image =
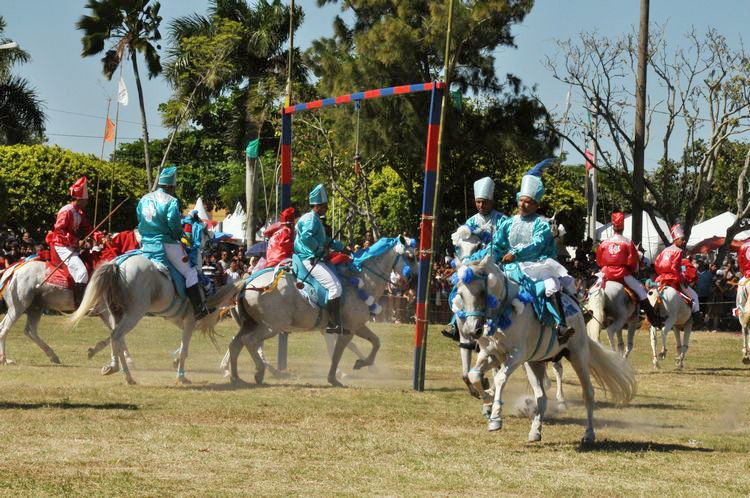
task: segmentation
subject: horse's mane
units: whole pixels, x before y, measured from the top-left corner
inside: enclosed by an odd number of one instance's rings
[[[367,261],[375,257],[380,256],[393,248],[400,242],[399,237],[395,237],[391,238],[387,237],[383,237],[377,241],[371,246],[353,257],[352,265],[360,272],[363,264]]]

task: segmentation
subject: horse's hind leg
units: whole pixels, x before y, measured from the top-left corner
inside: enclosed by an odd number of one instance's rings
[[[654,369],[660,368],[659,363],[659,356],[657,352],[657,337],[658,329],[652,325],[650,328],[650,341],[652,349],[652,362]]]
[[[529,442],[541,441],[542,437],[541,433],[543,416],[546,409],[546,405],[547,399],[543,384],[546,369],[544,363],[533,362],[525,364],[528,378],[535,395],[537,409],[532,421],[531,428],[528,437]]]
[[[251,351],[253,346],[252,342],[245,342],[249,339],[249,335],[254,327],[246,323],[243,323],[236,335],[233,338],[228,347],[227,353],[229,356],[228,361],[230,382],[234,384],[241,384],[246,383],[238,376],[238,358],[243,346],[247,345],[249,351]],[[256,380],[258,375],[256,370]]]
[[[594,399],[594,388],[591,381],[589,366],[589,354],[587,350],[584,354],[580,351],[571,351],[569,359],[574,369],[578,376],[582,388],[582,392],[587,414],[587,426],[581,443],[588,444],[595,442],[595,435],[593,421]]]
[[[634,338],[636,331],[638,327],[638,322],[632,321],[627,324],[628,328],[627,337],[627,345],[624,356],[627,359],[632,352],[634,347]]]
[[[180,352],[178,359],[177,378],[176,383],[186,385],[192,383],[187,378],[185,374],[185,368],[186,362],[189,352],[189,346],[193,331],[193,326],[191,325],[183,329],[181,341]]]
[[[4,364],[11,365],[15,363],[15,362],[7,358],[5,346],[5,339],[7,334],[13,325],[26,310],[26,306],[15,299],[11,292],[6,292],[5,299],[7,304],[10,299],[12,305],[8,306],[8,310],[0,323],[0,365]]]
[[[692,330],[692,324],[688,323],[683,329],[683,343],[679,349],[678,363],[677,364],[678,368],[681,369],[684,367],[684,363],[686,356],[688,350],[690,337]]]
[[[25,335],[37,345],[48,357],[52,363],[57,364],[61,363],[59,358],[49,345],[40,338],[38,334],[38,325],[42,315],[42,311],[34,307],[27,309],[27,322],[24,331]]]
[[[743,348],[743,356],[742,360],[743,364],[750,364],[750,324],[742,324]]]
[[[126,346],[124,341],[124,337],[129,331],[133,329],[145,314],[145,310],[140,312],[132,310],[124,315],[120,321],[114,326],[111,339],[112,355],[117,358],[120,363],[127,384],[132,385],[136,383],[130,372],[125,355]]]
[[[556,399],[558,403],[557,407],[559,411],[560,410],[567,410],[567,405],[563,393],[563,367],[560,361],[558,361],[553,363],[552,367],[555,374],[556,380]]]

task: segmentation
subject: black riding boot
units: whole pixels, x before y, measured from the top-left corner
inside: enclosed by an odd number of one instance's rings
[[[199,283],[185,289],[186,294],[190,301],[193,307],[194,315],[196,321],[200,320],[206,316],[214,312],[216,310],[207,308]]]
[[[562,301],[562,296],[561,292],[556,292],[554,295],[554,304],[560,318],[560,323],[557,325],[556,330],[559,344],[565,344],[576,330],[567,324],[564,308]]]
[[[699,327],[703,325],[703,317],[700,311],[696,311],[698,312],[693,312],[691,316],[693,324],[693,327]]]
[[[86,283],[74,283],[72,288],[75,308],[78,309],[82,301],[87,285]]]
[[[661,321],[659,316],[655,308],[653,307],[648,299],[643,299],[645,300],[640,301],[640,307],[645,313],[649,322],[652,326],[657,328],[661,327]]]
[[[328,333],[343,334],[343,329],[341,315],[341,298],[337,298],[331,299],[327,302],[327,309],[329,316],[329,320],[325,331]]]
[[[459,333],[455,320],[445,328],[441,330],[441,334],[446,337],[453,340],[458,342],[460,339]]]

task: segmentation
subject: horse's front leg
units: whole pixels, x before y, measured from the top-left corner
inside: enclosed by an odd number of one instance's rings
[[[632,352],[634,347],[634,338],[636,331],[639,326],[638,321],[632,321],[627,324],[628,328],[627,339],[627,347],[624,356],[627,359]]]
[[[354,332],[356,335],[370,342],[371,346],[371,350],[368,356],[364,358],[361,357],[361,353],[358,354],[358,350],[354,344],[350,342],[347,347],[360,357],[355,362],[353,369],[356,370],[373,365],[377,354],[380,348],[380,340],[374,332],[366,326],[362,326]]]
[[[683,341],[680,346],[678,342],[678,353],[677,366],[680,370],[684,367],[684,363],[689,346],[689,342],[692,330],[692,323],[688,322],[683,328]]]
[[[517,349],[507,356],[504,365],[498,371],[494,378],[494,385],[495,389],[494,398],[492,409],[488,424],[488,431],[495,431],[502,428],[502,397],[503,391],[509,377],[523,362],[519,358]]]
[[[485,387],[486,382],[485,373],[489,369],[498,367],[500,363],[497,358],[488,354],[485,350],[479,350],[474,367],[469,371],[468,375],[470,390],[474,396],[483,401],[482,414],[485,418],[489,419],[491,415],[492,407],[494,396],[494,390],[491,395]]]
[[[587,414],[587,426],[581,443],[588,444],[595,442],[595,434],[593,422],[594,398],[594,388],[590,376],[590,354],[587,348],[585,352],[573,350],[569,356],[569,360],[578,376],[582,388],[582,392]]]
[[[328,375],[328,382],[335,387],[346,387],[336,379],[336,374],[340,360],[345,349],[348,344],[353,338],[353,334],[342,334],[338,335],[337,340],[335,344]]]
[[[193,325],[183,328],[180,348],[177,365],[177,376],[176,380],[177,384],[186,385],[191,384],[191,381],[187,379],[185,372],[186,359],[187,359],[189,352],[189,346],[193,330]]]
[[[542,439],[541,433],[543,417],[546,409],[547,399],[543,383],[545,375],[546,367],[545,363],[534,362],[532,363],[526,363],[527,376],[534,392],[537,408],[536,412],[532,420],[531,428],[528,437],[528,442],[536,442]],[[558,376],[558,387],[561,382]]]
[[[742,360],[743,364],[750,364],[750,323],[742,324],[743,346],[743,356]]]
[[[479,400],[481,396],[481,390],[475,389],[469,377],[472,360],[472,349],[469,349],[470,342],[462,337],[461,338],[459,344],[459,348],[462,370],[462,379],[466,385],[471,395]]]
[[[38,335],[38,325],[42,315],[42,311],[33,307],[27,310],[27,321],[24,332],[48,357],[52,363],[57,364],[61,363],[59,358],[49,345]]]
[[[660,369],[659,360],[659,355],[657,352],[657,337],[658,329],[652,325],[650,327],[650,341],[652,349],[652,363],[654,369]]]

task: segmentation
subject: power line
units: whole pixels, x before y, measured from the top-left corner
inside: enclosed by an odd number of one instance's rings
[[[49,110],[66,114],[75,115],[84,117],[93,118],[100,120],[104,117],[106,120],[106,116],[102,116],[71,111],[68,111],[60,109],[50,108],[46,108]],[[120,119],[119,122],[126,123],[140,125],[143,123],[138,122]],[[151,124],[150,127],[158,127],[164,129],[171,129],[160,125]]]
[[[75,134],[53,133],[49,133],[45,132],[45,135],[54,136],[68,137],[85,138],[95,138],[101,140],[105,137],[102,136],[90,135]],[[118,140],[122,139],[123,140],[137,140],[143,137],[118,137]]]

